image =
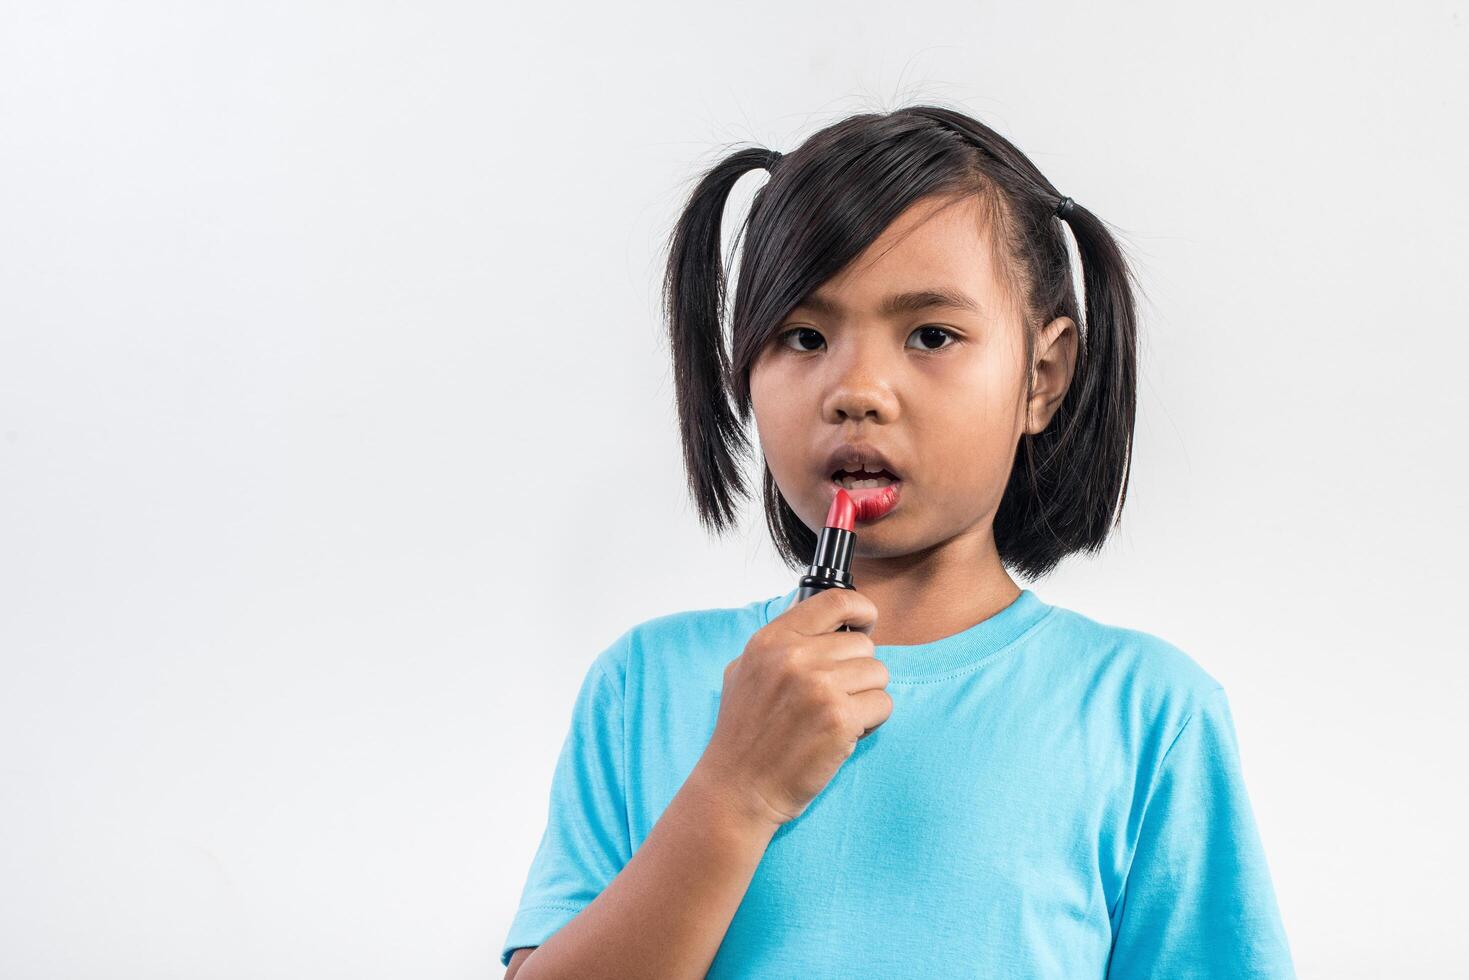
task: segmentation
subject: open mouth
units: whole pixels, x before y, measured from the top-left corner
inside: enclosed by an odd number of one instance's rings
[[[863,470],[836,470],[831,477],[833,482],[848,490],[876,489],[888,486],[901,481],[898,477],[884,467],[875,471]]]

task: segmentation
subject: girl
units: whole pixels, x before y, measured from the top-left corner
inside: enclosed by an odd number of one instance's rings
[[[746,490],[740,467],[752,412],[762,453],[764,513],[777,549],[793,570],[803,570],[839,484],[868,501],[855,536],[854,590],[834,588],[795,603],[796,590],[739,607],[675,613],[633,626],[600,654],[585,675],[554,775],[547,824],[501,957],[520,980],[560,977],[1289,978],[1293,967],[1244,783],[1227,698],[1217,680],[1166,641],[1049,604],[1010,576],[1042,577],[1066,555],[1100,549],[1125,500],[1135,410],[1135,288],[1120,248],[1100,219],[1058,191],[1023,153],[982,123],[951,109],[922,106],[849,118],[816,134],[791,155],[746,148],[717,164],[695,189],[673,236],[665,288],[686,472],[703,523],[716,532],[730,527]],[[724,349],[721,220],[728,191],[755,167],[771,172],[752,202]],[[1074,234],[1086,299],[1082,318],[1064,233]]]

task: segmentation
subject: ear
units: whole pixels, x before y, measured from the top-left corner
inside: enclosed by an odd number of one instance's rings
[[[1027,406],[1025,433],[1034,435],[1044,431],[1063,399],[1074,375],[1079,336],[1075,322],[1070,317],[1059,317],[1045,326],[1039,333],[1036,344],[1035,362],[1032,370],[1033,392]]]

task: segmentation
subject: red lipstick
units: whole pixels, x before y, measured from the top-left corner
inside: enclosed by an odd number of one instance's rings
[[[819,537],[813,558],[804,575],[799,579],[795,602],[800,602],[821,591],[832,588],[854,589],[850,568],[855,537],[853,529],[856,520],[861,516],[859,506],[844,488],[838,487]],[[844,624],[839,630],[849,630]]]
[[[825,523],[826,527],[839,529],[852,532],[858,509],[856,504],[844,488],[839,488],[833,499]]]
[[[860,521],[873,521],[884,516],[896,506],[901,493],[902,481],[895,481],[887,486],[847,491],[837,483],[831,485],[839,492],[846,491],[851,498],[856,509],[856,519]]]

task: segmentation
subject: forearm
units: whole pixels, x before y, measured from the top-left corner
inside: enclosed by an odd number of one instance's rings
[[[778,824],[742,807],[709,767],[701,765],[694,770],[624,868],[592,902],[530,955],[516,975],[517,980],[556,980],[560,978],[623,978],[627,977],[702,978],[706,974]]]

